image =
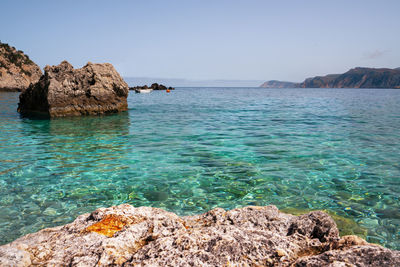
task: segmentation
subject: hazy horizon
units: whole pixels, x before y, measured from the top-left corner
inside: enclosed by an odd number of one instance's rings
[[[128,83],[129,86],[136,86],[151,85],[152,83],[156,83],[163,84],[167,86],[178,87],[258,87],[266,81],[260,80],[225,80],[221,79],[211,80],[196,80],[180,78],[180,79],[169,78],[155,77],[129,77],[123,76],[124,80]]]
[[[111,62],[124,77],[163,77],[162,79],[193,81],[261,81],[274,80],[300,82],[308,77],[345,72],[353,67],[396,68],[400,66],[400,37],[397,33],[400,26],[400,20],[397,13],[400,8],[400,2],[390,0],[382,2],[374,1],[291,1],[206,1],[122,1],[114,2],[89,0],[84,2],[74,1],[14,1],[4,0],[2,4],[3,12],[0,21],[3,25],[0,40],[24,51],[42,68],[46,65],[56,65],[65,59],[78,68],[89,62]]]

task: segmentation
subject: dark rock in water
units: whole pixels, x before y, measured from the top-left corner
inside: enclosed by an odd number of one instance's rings
[[[67,61],[63,61],[59,66],[45,66],[45,73],[37,83],[33,84],[25,91],[20,95],[18,111],[24,114],[29,114],[37,112],[45,114],[51,117],[74,116],[81,115],[111,113],[127,110],[127,98],[129,90],[128,86],[111,64],[107,63],[101,64],[97,64],[89,63],[81,69],[75,69]]]
[[[173,90],[176,88],[170,87],[167,88],[167,87],[161,84],[155,83],[153,83],[150,87],[146,85],[142,86],[129,87],[129,90],[135,90],[136,92],[140,92],[142,90],[149,90],[147,89],[156,90],[165,90],[170,89],[168,90]]]
[[[167,87],[161,84],[157,86],[159,87],[155,90],[167,90]]]
[[[167,87],[161,84],[155,83],[154,83],[149,87],[152,88],[154,90],[167,90]],[[175,88],[169,87],[173,89]]]
[[[0,266],[27,266],[31,265],[50,266],[259,266],[400,266],[400,252],[387,249],[377,245],[371,244],[356,236],[345,236],[340,238],[335,222],[324,212],[316,211],[299,216],[282,213],[274,206],[260,207],[254,206],[228,211],[218,208],[200,215],[181,217],[157,208],[144,207],[136,208],[126,204],[118,206],[98,209],[90,214],[81,215],[73,223],[53,228],[45,229],[33,234],[29,234],[9,244],[0,247]]]
[[[154,90],[158,90],[159,86],[159,84],[158,83],[154,83],[149,87]]]
[[[129,90],[136,90],[134,91],[139,90],[146,90],[150,88],[146,85],[143,86],[141,86],[129,87]]]
[[[22,51],[16,50],[16,48],[0,42],[0,91],[23,91],[28,88],[30,84],[38,81],[42,74],[41,69],[26,55]]]

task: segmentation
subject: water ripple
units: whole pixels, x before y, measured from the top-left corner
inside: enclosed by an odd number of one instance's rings
[[[79,214],[91,211],[98,207],[129,203],[136,206],[144,205],[164,208],[182,215],[198,213],[217,207],[229,209],[242,206],[275,204],[282,209],[300,210],[325,209],[354,220],[365,230],[368,241],[379,243],[390,248],[400,249],[400,142],[400,90],[317,89],[179,88],[172,93],[154,92],[146,95],[134,94],[129,95],[129,112],[107,116],[35,120],[20,117],[16,111],[18,93],[0,93],[0,205],[2,209],[0,216],[0,243],[6,243],[20,236],[40,229],[70,222]],[[356,229],[354,233],[361,234],[362,230]]]

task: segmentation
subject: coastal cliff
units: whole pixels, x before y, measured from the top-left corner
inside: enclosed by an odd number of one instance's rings
[[[400,88],[400,69],[376,68],[363,68],[357,67],[346,72],[342,74],[334,74],[323,76],[319,76],[311,78],[306,79],[303,83],[299,84],[299,87],[306,88]]]
[[[146,207],[135,208],[127,204],[98,209],[90,214],[83,214],[70,224],[40,231],[20,238],[9,244],[0,246],[0,266],[28,266],[32,265],[53,266],[232,266],[400,266],[400,252],[387,249],[378,245],[370,244],[356,236],[340,236],[336,224],[328,214],[318,211],[298,216],[282,213],[274,206],[253,206],[227,211],[217,208],[200,215],[181,217],[161,209]]]
[[[0,42],[0,91],[22,91],[26,89],[30,84],[38,81],[42,74],[40,67],[33,62],[30,58],[21,51],[16,49],[16,48]]]
[[[400,68],[393,69],[385,68],[368,68],[356,67],[342,74],[331,74],[323,76],[318,76],[305,79],[302,83],[296,83],[276,81],[269,81],[259,86],[261,87],[268,88],[400,88]]]

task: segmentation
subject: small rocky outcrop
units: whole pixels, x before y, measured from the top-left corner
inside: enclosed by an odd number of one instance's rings
[[[146,90],[150,89],[155,90],[172,90],[176,89],[172,87],[167,87],[164,85],[156,83],[153,83],[150,87],[146,85],[142,86],[137,86],[128,88],[131,90],[136,90],[134,91],[141,90]]]
[[[139,90],[146,90],[151,89],[146,85],[142,86],[129,87],[129,90],[136,90],[134,91]]]
[[[135,208],[126,204],[118,206],[98,209],[90,214],[81,215],[73,223],[53,228],[45,229],[33,234],[29,234],[9,244],[0,247],[0,266],[27,266],[31,265],[50,266],[259,266],[400,266],[400,252],[387,249],[380,246],[371,244],[355,236],[345,236],[341,238],[335,223],[330,216],[319,210],[299,216],[282,213],[275,206],[257,207],[249,207],[227,211],[217,208],[201,215],[182,217],[160,209],[147,207]]]
[[[0,42],[0,91],[22,91],[26,89],[30,84],[38,81],[42,74],[40,67],[33,62],[30,58],[21,51],[7,44]]]
[[[64,61],[57,66],[45,66],[45,72],[38,82],[29,86],[20,96],[18,111],[24,114],[41,113],[52,117],[73,116],[94,114],[113,113],[127,110],[127,98],[130,88],[110,63],[98,64],[89,63],[82,68],[78,69],[74,69],[72,65],[66,61]]]

